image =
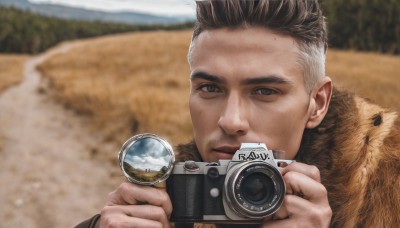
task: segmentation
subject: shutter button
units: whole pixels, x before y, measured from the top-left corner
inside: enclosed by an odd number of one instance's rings
[[[184,165],[184,169],[187,171],[191,172],[195,172],[199,170],[199,168],[198,164],[195,163],[197,162],[190,160],[186,161],[185,161]]]

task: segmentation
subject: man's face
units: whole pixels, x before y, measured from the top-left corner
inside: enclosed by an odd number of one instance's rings
[[[305,87],[301,67],[298,63],[298,48],[293,38],[263,28],[251,27],[250,28],[230,30],[226,29],[208,30],[202,32],[192,44],[190,63],[191,73],[190,111],[194,129],[194,136],[196,144],[204,161],[217,161],[221,159],[231,159],[236,150],[238,150],[242,142],[258,142],[265,143],[269,149],[284,150],[286,159],[293,159],[299,148],[303,132],[311,112],[309,105],[310,99]]]

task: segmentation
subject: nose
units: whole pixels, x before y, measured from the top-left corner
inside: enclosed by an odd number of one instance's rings
[[[244,135],[248,132],[249,128],[249,124],[247,119],[246,112],[247,111],[244,106],[244,103],[238,94],[232,92],[227,98],[224,108],[221,112],[220,117],[218,121],[218,126],[222,129],[225,134],[236,136]]]

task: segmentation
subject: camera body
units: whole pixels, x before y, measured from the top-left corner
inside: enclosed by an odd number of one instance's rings
[[[248,224],[259,223],[270,216],[278,210],[282,204],[286,189],[284,181],[279,169],[280,164],[290,164],[293,160],[282,160],[274,158],[274,151],[270,150],[263,143],[242,143],[240,148],[236,152],[231,160],[220,160],[214,163],[188,161],[176,163],[169,178],[167,180],[167,191],[171,199],[173,206],[173,211],[171,217],[171,221],[176,222],[201,222],[224,223],[244,223]]]

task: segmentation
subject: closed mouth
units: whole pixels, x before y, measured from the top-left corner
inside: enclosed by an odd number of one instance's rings
[[[218,146],[220,147],[216,147],[212,149],[214,151],[218,153],[234,154],[236,151],[240,149],[240,147],[238,146]]]

